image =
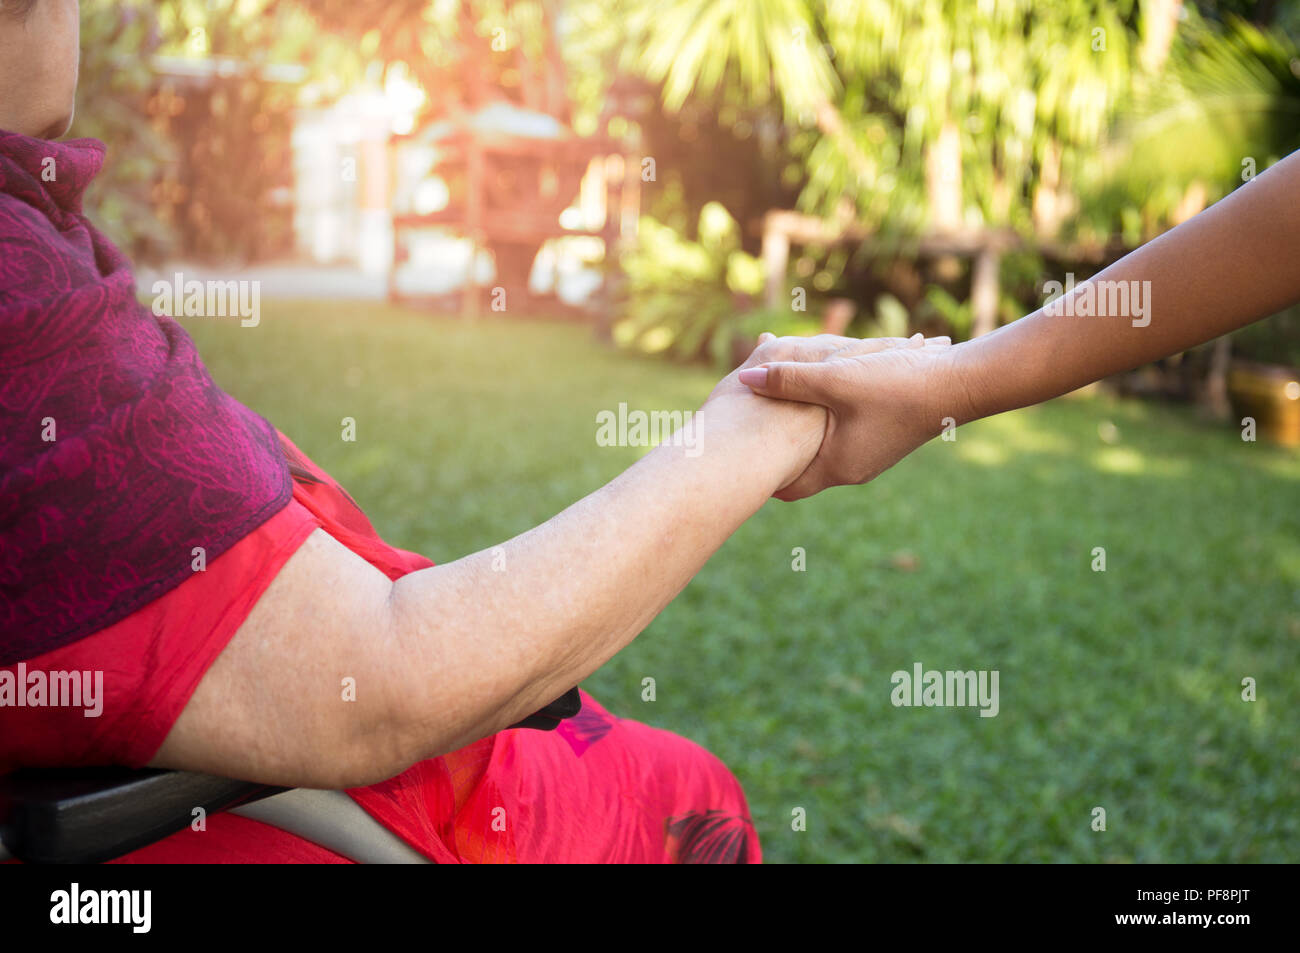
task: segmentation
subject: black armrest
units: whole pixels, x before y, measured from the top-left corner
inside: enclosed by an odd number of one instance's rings
[[[563,720],[576,716],[581,710],[582,705],[578,687],[574,687],[563,696],[521,721],[508,727],[513,728],[525,728],[548,731],[555,730]]]
[[[0,779],[0,842],[15,857],[27,863],[97,863],[110,860],[157,841],[190,825],[196,806],[210,814],[276,794],[286,789],[190,772],[101,768],[25,770]]]

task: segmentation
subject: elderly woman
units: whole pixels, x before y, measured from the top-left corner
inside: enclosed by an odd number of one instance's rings
[[[215,387],[183,329],[139,305],[128,263],[81,213],[81,196],[105,158],[103,145],[89,140],[54,142],[70,125],[78,65],[77,0],[2,0],[0,14],[0,554],[0,682],[25,694],[20,708],[0,693],[0,775],[19,767],[108,764],[184,769],[279,785],[341,789],[418,851],[435,861],[758,861],[761,854],[740,786],[717,759],[687,740],[612,715],[573,689],[642,630],[741,523],[810,464],[825,434],[823,408],[756,397],[732,375],[717,387],[697,416],[704,452],[663,444],[612,482],[547,522],[493,549],[442,566],[384,544],[348,495],[274,427]],[[222,814],[127,857],[131,860],[343,860],[324,848],[244,818]],[[52,706],[30,689],[56,672],[104,673],[96,714]],[[901,344],[825,339],[799,343],[768,338],[751,361],[812,360]]]

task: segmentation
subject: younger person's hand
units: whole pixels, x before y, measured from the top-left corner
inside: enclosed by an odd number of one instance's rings
[[[757,396],[741,380],[741,372],[765,363],[809,365],[832,358],[866,355],[894,349],[919,349],[926,343],[920,334],[910,338],[878,338],[860,339],[827,334],[808,337],[780,337],[767,333],[760,336],[758,345],[743,365],[720,382],[706,401],[704,412],[710,426],[739,427],[762,433],[762,445],[767,464],[780,462],[786,473],[774,495],[786,500],[785,488],[799,478],[814,460],[827,435],[828,411],[816,402],[769,400]]]
[[[838,351],[815,363],[795,360],[764,361],[737,371],[737,379],[761,396],[823,405],[828,411],[825,435],[816,457],[797,479],[774,495],[787,502],[807,497],[831,486],[866,483],[948,426],[964,423],[973,416],[955,370],[954,350],[946,337],[924,341],[918,334],[904,346],[891,346],[866,352]]]
[[[758,338],[758,344],[743,364],[720,381],[711,394],[709,400],[734,394],[751,395],[753,391],[740,378],[741,372],[755,367],[778,363],[807,363],[822,362],[835,357],[848,357],[875,353],[891,349],[919,347],[926,343],[920,333],[911,337],[891,337],[857,338],[828,334],[804,337],[800,336],[779,337],[766,331]],[[932,343],[947,339],[930,339]]]

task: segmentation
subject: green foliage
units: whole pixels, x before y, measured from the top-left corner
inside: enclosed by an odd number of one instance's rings
[[[949,0],[871,0],[859,3],[827,3],[825,29],[845,90],[843,114],[865,162],[856,164],[830,138],[814,145],[808,187],[800,203],[806,208],[833,215],[843,194],[857,196],[857,214],[871,226],[897,232],[915,231],[922,223],[931,199],[925,178],[928,153],[944,127],[952,124],[960,141],[961,188],[964,223],[1030,229],[1033,192],[1051,152],[1059,149],[1061,170],[1067,177],[1097,146],[1132,80],[1132,4],[1083,0],[1045,5],[1028,0],[981,4]]]
[[[717,330],[710,342],[710,357],[717,373],[726,373],[741,364],[757,345],[757,338],[766,331],[779,336],[811,336],[821,332],[821,320],[808,312],[798,312],[788,308],[773,308],[761,307],[738,314]]]
[[[327,69],[337,45],[318,38],[301,11],[270,5],[269,0],[166,0],[162,2],[86,0],[81,5],[82,43],[78,109],[72,135],[99,138],[110,147],[104,172],[87,199],[87,213],[136,259],[157,260],[179,255],[207,257],[256,257],[269,246],[283,246],[288,224],[275,217],[271,191],[289,185],[288,116],[296,100],[286,87],[254,80],[251,74],[268,63],[289,63],[311,51],[316,69]],[[157,55],[199,60],[218,55],[243,64],[237,71],[215,75],[201,88],[164,78],[156,65]]]
[[[1124,240],[1136,245],[1176,223],[1171,217],[1184,201],[1189,186],[1203,186],[1205,204],[1212,203],[1300,146],[1300,45],[1279,30],[1264,30],[1236,17],[1220,27],[1192,16],[1181,32],[1164,79],[1144,93],[1119,128],[1113,147],[1107,151],[1095,193],[1084,216],[1096,232],[1119,210],[1131,207],[1141,214],[1129,217]]]
[[[814,108],[832,95],[838,86],[827,52],[818,42],[815,5],[804,0],[677,0],[671,3],[646,2],[634,4],[627,22],[632,62],[650,81],[662,84],[664,106],[671,111],[679,110],[692,95],[707,99],[719,93],[728,79],[741,102],[762,105],[777,97],[791,119]]]
[[[70,136],[98,138],[109,146],[104,169],[85,199],[85,209],[90,218],[134,257],[162,257],[176,249],[178,235],[159,215],[154,190],[160,168],[175,160],[176,146],[155,128],[145,108],[154,83],[149,58],[163,43],[153,3],[137,0],[110,3],[105,0],[87,0],[81,4],[81,63],[76,115]]]
[[[909,237],[927,228],[939,191],[932,173],[945,129],[955,137],[961,223],[968,228],[1011,228],[1034,242],[1044,221],[1064,238],[1103,244],[1118,235],[1133,246],[1168,228],[1198,194],[1211,203],[1241,182],[1248,168],[1260,170],[1300,146],[1300,50],[1282,29],[1253,26],[1232,12],[1249,4],[1201,3],[1223,22],[1205,19],[1188,3],[1166,65],[1149,75],[1140,53],[1151,29],[1137,3],[1083,0],[1046,4],[1021,0],[976,5],[962,0],[879,0],[765,3],[758,0],[705,4],[697,0],[631,0],[624,63],[659,85],[665,110],[679,116],[693,137],[708,131],[695,117],[706,107],[738,127],[764,128],[779,120],[780,132],[761,138],[750,165],[785,163],[780,185],[798,189],[797,207],[838,223],[850,218],[872,230],[871,255],[908,254]],[[688,156],[673,162],[673,190],[653,190],[656,214],[669,217],[668,200],[689,206],[719,196],[719,184],[690,169]],[[970,305],[952,288],[934,289],[923,306],[927,315],[943,317],[960,336],[970,329]],[[1011,320],[1040,303],[1032,286],[1014,280],[999,305],[1004,319]],[[842,259],[826,264],[837,286],[862,262]],[[728,206],[745,214],[744,204],[728,196]],[[1288,10],[1278,22],[1297,22]]]
[[[1256,362],[1287,365],[1300,370],[1300,306],[1294,306],[1266,320],[1246,327],[1232,335],[1232,353],[1237,357]]]
[[[789,148],[803,163],[801,207],[834,219],[848,196],[859,219],[872,227],[905,234],[921,228],[927,211],[926,153],[944,127],[952,124],[959,138],[963,205],[968,223],[1029,228],[1034,186],[1046,160],[1058,165],[1067,177],[1092,155],[1132,83],[1136,22],[1134,4],[1084,0],[1046,5],[1025,0],[973,5],[962,0],[865,0],[861,2],[648,0],[630,5],[628,62],[661,87],[665,109],[679,111],[691,97],[732,102],[755,109],[776,100],[790,129]]]
[[[359,3],[354,0],[273,0],[273,9],[309,14],[312,25],[299,29],[299,35],[342,41],[335,53],[337,69],[324,77],[333,93],[344,89],[365,72],[398,63],[409,69],[427,93],[430,112],[437,115],[491,98],[505,98],[543,109],[544,92],[551,80],[560,80],[561,90],[572,78],[548,72],[549,67],[560,67],[558,24],[561,8],[554,0],[402,0]],[[579,6],[574,11],[579,36],[563,38],[585,68],[597,76],[606,76],[599,61],[583,58],[591,38],[582,34],[589,29],[608,37],[618,22],[611,9]],[[598,94],[588,82],[579,85],[589,102]],[[568,101],[557,103],[554,112],[565,121]]]
[[[935,441],[865,488],[841,488],[797,505],[770,503],[728,542],[650,628],[585,684],[612,712],[684,734],[716,753],[742,781],[767,861],[1293,863],[1300,859],[1300,783],[1294,740],[1300,685],[1290,674],[1300,663],[1300,459],[1164,407],[1090,400],[1060,401],[962,427],[955,443]],[[583,328],[543,323],[462,323],[404,310],[342,302],[269,303],[257,330],[199,320],[187,322],[216,381],[282,429],[347,487],[387,540],[443,563],[492,546],[553,516],[636,461],[639,449],[594,446],[596,412],[618,406],[694,409],[717,379],[704,369],[649,362],[596,346]],[[1000,670],[1001,712],[991,719],[967,709],[893,708],[890,674],[918,662],[931,669]],[[339,441],[339,419],[358,420],[358,441]],[[1241,678],[1258,679],[1259,701],[1241,701]],[[1107,572],[1090,571],[1094,546],[1107,548]],[[1107,832],[1089,829],[1095,806],[1108,810]],[[657,702],[641,701],[641,679],[657,680]],[[790,570],[795,546],[807,551],[807,572]],[[794,807],[806,808],[807,831],[790,829]]]
[[[653,354],[666,353],[690,361],[714,352],[713,337],[729,328],[747,300],[761,292],[763,281],[761,263],[740,249],[739,226],[722,205],[708,202],[700,214],[695,241],[646,216],[640,219],[637,245],[621,260],[626,278],[624,318],[614,326],[614,337],[620,344]]]
[[[809,336],[819,333],[821,322],[819,318],[808,312],[798,312],[786,307],[768,308],[764,307],[750,310],[737,317],[733,324],[733,328],[738,339],[749,341],[756,341],[757,337],[766,331],[779,336]]]
[[[928,170],[946,129],[955,133],[962,223],[970,227],[1010,228],[1034,239],[1038,194],[1053,191],[1070,239],[1142,241],[1167,227],[1198,193],[1209,203],[1240,184],[1248,163],[1258,171],[1300,146],[1300,49],[1286,31],[1298,24],[1293,10],[1279,10],[1276,28],[1256,27],[1234,14],[1250,9],[1244,1],[1189,3],[1165,68],[1150,76],[1137,64],[1146,26],[1135,0],[971,3],[959,0],[576,0],[561,9],[550,0],[408,0],[378,5],[347,0],[84,0],[81,103],[74,135],[94,135],[110,143],[110,162],[88,201],[90,213],[138,258],[184,253],[245,258],[283,247],[288,235],[288,213],[269,197],[288,182],[288,122],[295,96],[323,103],[399,64],[421,80],[437,113],[476,94],[523,99],[540,83],[528,64],[564,58],[574,110],[585,129],[609,119],[611,82],[639,102],[653,88],[664,108],[608,128],[657,155],[661,180],[643,187],[645,248],[629,257],[631,285],[620,333],[639,348],[689,359],[711,354],[724,363],[751,323],[804,327],[817,323],[797,314],[739,315],[757,294],[754,221],[765,209],[792,205],[840,223],[850,218],[875,230],[867,254],[852,259],[843,247],[803,250],[804,265],[817,259],[813,289],[844,295],[868,258],[908,253],[908,238],[925,227],[937,192]],[[255,83],[244,76],[219,77],[178,116],[158,109],[152,55],[233,57],[254,69],[268,63],[307,63],[311,77],[301,91]],[[747,227],[724,252],[687,237],[709,203],[722,203]],[[961,336],[971,321],[962,288],[950,285],[908,303],[924,319],[941,317]],[[1011,280],[1004,266],[1003,318],[1038,305],[1033,283]]]
[[[936,285],[932,285],[927,288],[925,301],[928,307],[945,321],[955,338],[968,338],[973,324],[973,309],[969,299],[959,300],[944,288]]]
[[[908,336],[911,324],[910,314],[904,305],[892,295],[886,293],[879,296],[875,303],[875,318],[868,324],[867,336],[878,337],[903,337]]]
[[[1230,14],[1222,25],[1199,18],[1193,10],[1181,32],[1164,82],[1146,91],[1119,129],[1114,144],[1099,167],[1100,181],[1082,218],[1091,231],[1103,233],[1118,212],[1126,243],[1135,246],[1177,223],[1176,216],[1197,210],[1185,208],[1189,190],[1199,190],[1198,204],[1212,204],[1272,164],[1300,148],[1300,45],[1279,28],[1265,29]],[[1252,360],[1300,365],[1300,330],[1294,308],[1233,335],[1234,353]]]

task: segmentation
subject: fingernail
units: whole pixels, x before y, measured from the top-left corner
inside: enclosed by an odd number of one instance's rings
[[[768,374],[768,369],[760,367],[742,370],[739,375],[739,381],[744,385],[755,388],[762,388],[766,386]]]

